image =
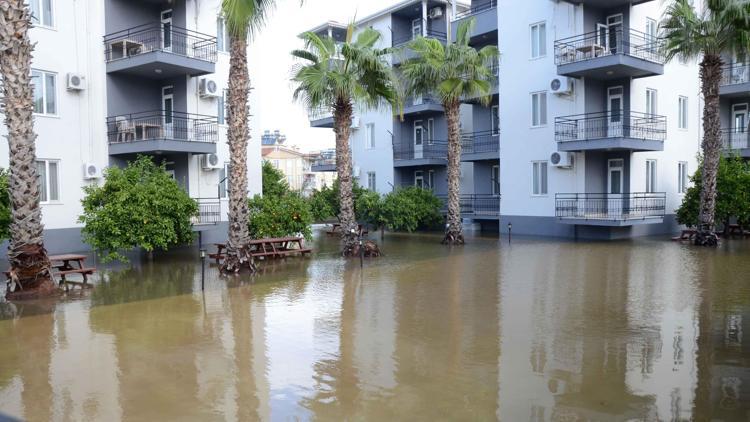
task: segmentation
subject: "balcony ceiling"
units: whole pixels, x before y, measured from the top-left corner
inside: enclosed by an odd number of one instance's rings
[[[160,51],[155,51],[123,59],[112,61],[107,64],[107,73],[117,73],[126,74],[151,79],[163,79],[186,75],[195,76],[200,76],[215,72],[215,64],[211,62],[197,59],[184,57],[169,53]]]
[[[570,3],[578,5],[581,4],[586,6],[590,6],[596,8],[611,8],[624,6],[629,4],[636,5],[648,2],[654,0],[564,0]]]

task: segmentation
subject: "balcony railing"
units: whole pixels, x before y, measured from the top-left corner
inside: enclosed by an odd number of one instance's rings
[[[555,59],[557,65],[564,65],[606,56],[625,55],[660,64],[665,64],[665,57],[663,53],[664,40],[632,29],[628,31],[619,30],[603,32],[596,31],[555,41]]]
[[[420,145],[415,145],[414,142],[406,144],[395,144],[393,147],[394,160],[410,160],[431,159],[446,160],[448,152],[448,145],[446,141],[430,140],[423,140]]]
[[[462,153],[465,154],[490,153],[497,152],[499,151],[499,130],[497,131],[487,131],[462,134],[461,136],[462,142]]]
[[[496,0],[484,0],[486,1],[473,2],[470,8],[460,13],[457,13],[455,17],[454,16],[454,21],[466,18],[472,16],[476,15],[485,11],[490,10],[497,7],[498,1]]]
[[[652,141],[665,141],[667,133],[667,121],[665,116],[653,115],[637,112],[598,112],[555,118],[555,138],[558,143],[611,138],[628,138]]]
[[[424,36],[427,38],[433,38],[443,42],[447,42],[447,34],[448,33],[431,29],[427,29]],[[416,38],[414,35],[411,34],[397,38],[393,38],[392,43],[392,47],[397,47],[402,46],[407,44],[411,41]]]
[[[217,41],[215,37],[189,30],[184,28],[173,27],[166,29],[159,23],[149,23],[106,35],[104,39],[105,51],[105,58],[107,62],[131,57],[155,51],[166,52],[190,58],[212,62],[217,62]]]
[[[308,116],[310,121],[320,120],[324,119],[331,118],[334,116],[330,108],[316,108],[308,111]]]
[[[482,194],[478,194],[476,195],[460,195],[459,202],[461,215],[468,216],[498,216],[500,213],[500,195]],[[439,197],[442,202],[441,213],[447,213],[447,195],[440,195]]]
[[[721,130],[721,138],[724,150],[735,150],[750,149],[750,128],[731,128]]]
[[[722,77],[720,83],[723,86],[736,85],[750,82],[750,64],[735,64],[733,65],[729,65],[722,68]]]
[[[154,140],[168,140],[213,143],[218,142],[218,125],[216,117],[176,112],[167,113],[163,111],[151,111],[146,112],[109,116],[106,121],[108,133],[108,142],[112,144]]]
[[[193,198],[198,204],[199,211],[197,215],[193,216],[190,221],[194,225],[201,225],[216,224],[221,221],[221,206],[219,198]]]
[[[642,219],[664,217],[666,213],[666,193],[632,193],[618,194],[596,193],[562,193],[555,196],[556,207],[556,218],[574,219],[614,221],[621,221]]]

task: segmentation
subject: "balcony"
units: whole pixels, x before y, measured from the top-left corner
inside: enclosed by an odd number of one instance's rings
[[[466,133],[461,135],[462,143],[462,153],[461,160],[466,162],[488,160],[499,160],[499,132],[485,131],[483,132]]]
[[[134,75],[151,79],[160,79],[171,78],[183,75],[197,76],[214,73],[217,56],[217,42],[215,37],[176,27],[165,30],[160,23],[139,26],[107,35],[104,38],[106,67],[107,73],[118,73]]]
[[[500,195],[483,194],[485,195],[460,195],[459,200],[461,216],[466,218],[479,219],[497,219],[500,215]],[[441,213],[447,214],[447,196],[443,195],[438,197],[442,200]]]
[[[653,115],[635,112],[599,112],[555,118],[555,138],[558,144],[558,151],[574,151],[605,150],[610,151],[623,150],[636,152],[641,151],[663,151],[667,132],[667,121],[665,116]]]
[[[336,158],[324,158],[313,161],[311,168],[311,172],[337,172],[336,162]]]
[[[494,96],[499,94],[499,63],[495,62],[489,65],[489,67],[491,72],[494,77],[491,82],[490,96]],[[467,103],[478,103],[478,97],[468,97],[464,96],[462,99],[462,102]]]
[[[446,141],[426,140],[420,143],[396,144],[393,147],[394,167],[407,167],[437,165],[442,166],[447,165],[448,145]]]
[[[310,122],[310,127],[321,128],[334,128],[334,120],[333,115],[330,109],[324,108],[319,108],[310,111],[308,115]]]
[[[473,1],[470,8],[461,13],[457,13],[454,19],[451,30],[452,32],[452,39],[456,40],[457,29],[462,22],[471,18],[475,18],[475,27],[471,34],[471,39],[497,39],[498,21],[497,10],[498,0],[481,0],[479,1]]]
[[[200,230],[200,227],[195,226],[217,225],[221,220],[221,206],[219,198],[193,198],[198,204],[199,211],[197,215],[191,217],[191,223],[194,227],[194,230]]]
[[[722,130],[721,137],[722,142],[725,153],[733,155],[738,155],[745,158],[750,158],[750,128],[732,128]]]
[[[565,0],[572,4],[579,5],[581,4],[587,6],[603,9],[619,7],[630,5],[636,5],[654,0]]]
[[[392,47],[400,49],[392,54],[392,64],[397,65],[415,57],[416,57],[413,51],[408,48],[408,43],[416,38],[410,32],[408,35],[394,38],[392,40]],[[425,32],[424,37],[429,38],[436,39],[443,43],[447,42],[447,32],[431,29],[427,29]]]
[[[189,153],[200,154],[215,153],[218,139],[218,125],[216,117],[175,112],[169,113],[162,111],[153,111],[108,117],[106,122],[108,133],[109,155],[127,155],[143,153]]]
[[[736,64],[732,65],[726,66],[722,69],[722,77],[720,83],[720,95],[725,96],[729,98],[736,97],[750,96],[750,65],[746,64]]]
[[[606,226],[630,226],[644,224],[662,223],[666,212],[666,193],[633,193],[617,194],[595,193],[565,193],[555,195],[555,214],[560,223],[579,225]]]
[[[405,102],[403,112],[404,116],[437,113],[443,113],[444,109],[441,102],[437,99],[431,96],[424,96],[420,97],[416,97],[408,98]]]
[[[663,40],[635,30],[624,31],[619,30],[608,32],[592,32],[556,41],[555,46],[555,57],[559,75],[578,78],[584,77],[600,80],[611,80],[625,78],[636,78],[660,75],[664,73],[665,56],[662,52]]]

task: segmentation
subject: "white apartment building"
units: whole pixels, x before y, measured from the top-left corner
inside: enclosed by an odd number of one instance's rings
[[[228,156],[223,95],[228,75],[228,41],[219,16],[221,0],[107,0],[100,2],[85,2],[78,0],[30,0],[36,23],[30,34],[36,45],[32,66],[35,85],[35,128],[38,138],[36,142],[42,188],[42,207],[46,246],[50,251],[87,249],[80,239],[79,218],[84,185],[104,182],[100,175],[108,166],[121,165],[141,154],[158,157],[193,198],[199,199],[201,214],[195,221],[195,230],[203,232],[203,240],[226,237],[226,175]],[[260,140],[251,140],[248,153],[249,194],[260,192]],[[0,167],[8,167],[7,142],[0,145]]]
[[[657,27],[665,9],[665,2],[642,0],[582,0],[517,2],[512,0],[473,0],[470,6],[418,0],[404,2],[357,23],[358,27],[372,26],[383,34],[382,46],[399,46],[418,35],[445,40],[463,19],[474,18],[477,24],[470,43],[477,47],[496,43],[500,51],[497,86],[493,88],[493,103],[487,108],[468,100],[462,109],[462,215],[486,229],[532,235],[613,239],[672,232],[678,228],[674,216],[688,184],[688,176],[696,170],[701,137],[701,102],[697,63],[678,60],[665,64]],[[364,185],[385,193],[396,186],[414,185],[432,189],[439,195],[445,195],[446,131],[442,107],[429,98],[407,99],[404,123],[393,118],[390,110],[360,111],[353,123],[352,149],[356,175]],[[746,139],[748,91],[746,65],[734,63],[727,71],[727,82],[726,117],[735,150]],[[314,30],[335,36],[344,26],[330,23]],[[331,119],[310,119],[313,126],[330,127]],[[392,59],[396,68],[408,53]]]

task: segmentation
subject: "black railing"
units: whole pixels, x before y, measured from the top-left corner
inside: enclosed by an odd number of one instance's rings
[[[106,35],[104,39],[105,51],[105,60],[108,62],[131,57],[155,51],[162,51],[186,57],[212,62],[217,62],[217,41],[215,37],[182,28],[172,26],[165,29],[161,23],[149,23]]]
[[[496,0],[485,0],[481,1],[472,1],[470,8],[462,12],[456,14],[453,21],[473,16],[486,11],[493,9],[497,7],[498,1]]]
[[[460,214],[464,216],[498,216],[500,213],[500,195],[482,194],[474,194],[470,195],[459,195]],[[438,198],[440,198],[442,202],[441,213],[447,213],[447,195],[439,195]]]
[[[556,218],[616,221],[664,217],[666,213],[666,193],[632,193],[618,194],[596,193],[562,193],[555,196]]]
[[[555,59],[557,65],[563,65],[601,57],[617,55],[625,55],[661,64],[665,64],[665,56],[663,52],[664,40],[659,38],[632,29],[628,31],[618,30],[596,31],[555,41]]]
[[[430,95],[424,95],[420,97],[409,97],[405,103],[405,107],[409,107],[418,106],[426,104],[434,104],[441,105],[441,101]]]
[[[194,225],[201,225],[216,224],[221,221],[221,206],[219,198],[194,198],[198,205],[198,214],[191,218],[191,223]]]
[[[665,116],[653,115],[637,112],[598,112],[555,118],[555,140],[560,143],[564,142],[581,141],[609,138],[619,138],[623,137],[651,141],[665,141],[667,133],[667,120]]]
[[[731,128],[721,130],[721,138],[724,150],[733,150],[750,149],[750,128]]]
[[[436,39],[442,42],[447,42],[447,32],[439,31],[431,29],[427,29],[423,37]],[[412,34],[409,34],[404,36],[393,38],[392,43],[392,47],[397,47],[402,46],[407,44],[411,41],[418,38]]]
[[[109,144],[166,139],[180,141],[217,143],[218,139],[218,123],[216,117],[176,112],[167,113],[163,111],[150,111],[148,112],[134,113],[111,116],[106,119],[108,139]]]
[[[447,160],[448,149],[448,145],[446,141],[430,140],[423,140],[421,145],[417,145],[413,142],[409,143],[393,144],[393,154],[394,160],[408,160],[431,159],[436,159]]]
[[[462,142],[462,154],[488,153],[497,152],[499,151],[499,130],[495,131],[487,131],[462,134],[461,136]]]
[[[733,85],[746,83],[750,82],[750,64],[735,64],[731,65],[725,66],[722,69],[722,77],[720,83],[723,86]]]

